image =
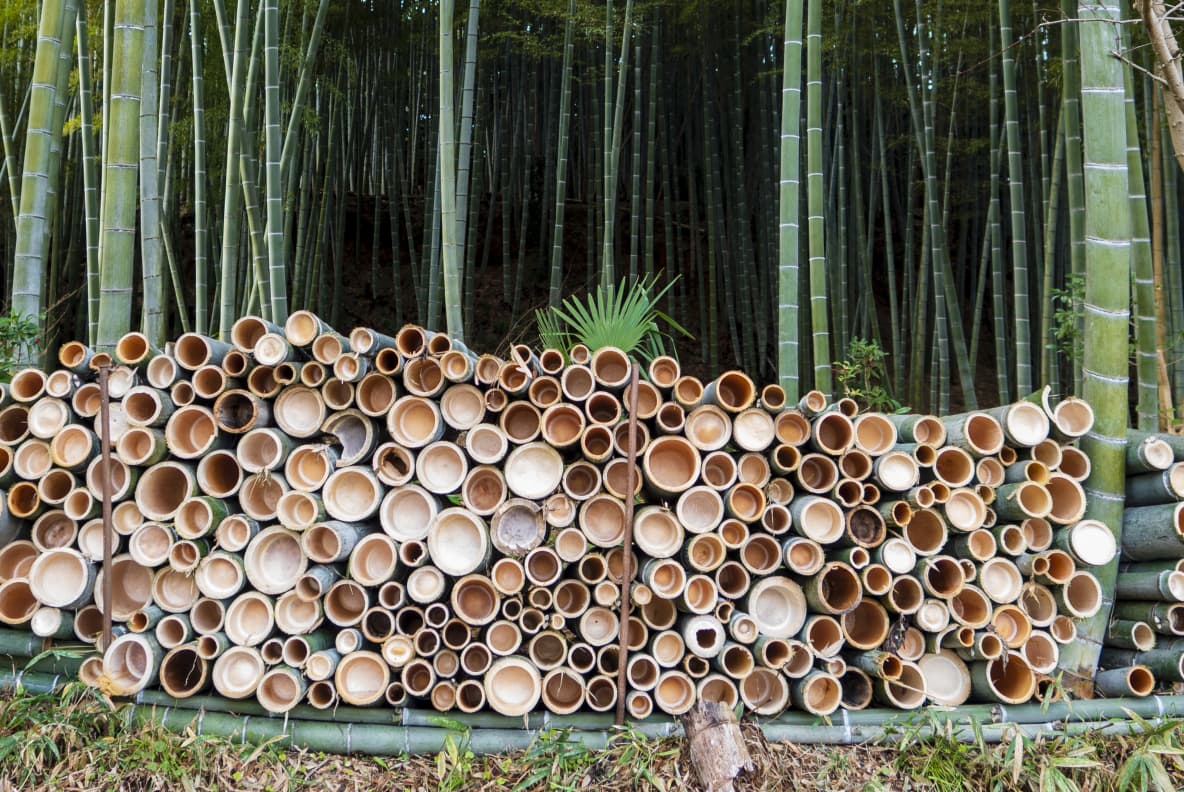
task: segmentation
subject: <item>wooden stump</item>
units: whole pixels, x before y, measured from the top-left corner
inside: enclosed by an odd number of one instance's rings
[[[753,772],[754,766],[733,711],[720,703],[701,699],[681,720],[688,744],[689,755],[700,784],[708,792],[733,792],[735,778]]]

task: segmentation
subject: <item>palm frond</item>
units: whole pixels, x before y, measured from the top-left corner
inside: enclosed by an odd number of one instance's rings
[[[535,312],[540,340],[543,345],[566,349],[573,343],[582,343],[593,351],[606,346],[615,346],[646,361],[667,353],[667,342],[673,353],[673,333],[687,337],[691,336],[680,324],[658,308],[659,301],[672,286],[674,279],[658,289],[658,274],[617,285],[599,286],[582,299],[567,298],[561,306]]]

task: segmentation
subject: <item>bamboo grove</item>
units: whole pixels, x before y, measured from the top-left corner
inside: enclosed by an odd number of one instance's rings
[[[576,0],[333,3],[326,0],[18,1],[0,8],[0,194],[0,259],[9,304],[18,314],[42,316],[48,341],[77,337],[104,348],[128,330],[142,330],[157,344],[188,330],[223,337],[238,317],[252,313],[280,322],[294,309],[312,308],[338,326],[424,324],[489,350],[533,337],[533,310],[600,284],[652,273],[673,284],[663,306],[695,336],[681,345],[684,367],[707,376],[734,365],[798,392],[839,389],[831,370],[857,338],[875,340],[887,353],[886,387],[901,404],[936,412],[1010,402],[1048,383],[1056,394],[1081,393],[1086,309],[1088,138],[1081,76],[1114,60],[1123,78],[1121,127],[1096,131],[1125,153],[1109,186],[1126,199],[1105,208],[1108,228],[1129,212],[1129,248],[1121,257],[1133,280],[1131,373],[1134,422],[1148,431],[1167,426],[1184,391],[1180,179],[1147,33],[1134,8],[1114,8],[1099,53],[1081,49],[1085,18],[1108,8],[1091,2],[903,2]]]

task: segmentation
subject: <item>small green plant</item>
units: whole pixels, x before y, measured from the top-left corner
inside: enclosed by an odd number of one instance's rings
[[[858,402],[862,408],[876,412],[903,413],[909,410],[892,396],[886,385],[888,380],[885,364],[886,354],[878,342],[855,337],[850,342],[846,359],[834,362],[834,375],[845,396]]]
[[[1053,307],[1052,346],[1071,360],[1078,361],[1082,359],[1084,348],[1083,335],[1081,329],[1084,312],[1085,284],[1084,276],[1077,274],[1068,274],[1063,288],[1050,290]]]
[[[455,734],[446,734],[443,749],[436,755],[436,769],[438,788],[442,792],[452,792],[464,788],[471,778],[475,755],[469,746],[469,732],[467,728]]]
[[[654,275],[608,287],[600,286],[582,299],[569,298],[560,306],[536,311],[536,322],[542,347],[565,351],[580,342],[593,351],[606,346],[617,347],[646,361],[661,355],[674,353],[672,333],[687,337],[692,337],[679,323],[658,308],[659,301],[673,285],[676,279],[658,289],[658,276]]]
[[[596,759],[596,754],[588,749],[579,739],[573,737],[570,729],[550,729],[539,733],[524,755],[516,761],[523,774],[512,789],[516,791],[538,788],[545,782],[549,790],[574,790],[579,788],[577,782]]]
[[[35,317],[19,314],[11,310],[8,314],[0,315],[0,382],[9,382],[20,362],[31,357],[41,342],[39,324]]]

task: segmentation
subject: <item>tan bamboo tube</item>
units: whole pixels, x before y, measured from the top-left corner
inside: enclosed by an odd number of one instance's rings
[[[1079,449],[1074,447],[1063,447],[1061,463],[1059,467],[1060,472],[1079,482],[1083,481],[1088,477],[1091,470],[1091,464],[1088,456]]]
[[[937,479],[952,488],[967,486],[974,478],[976,470],[974,459],[965,450],[954,446],[947,446],[937,450],[933,466],[933,472]],[[998,483],[1002,483],[1001,476]]]
[[[769,503],[765,508],[760,519],[761,526],[770,534],[774,536],[779,536],[788,532],[792,525],[792,515],[786,506],[776,503]]]
[[[459,490],[468,472],[467,458],[459,447],[449,441],[438,441],[423,448],[416,457],[416,476],[421,485],[430,492],[442,495],[453,493]]]
[[[562,477],[562,484],[564,492],[575,501],[584,501],[596,494],[599,490],[601,485],[601,476],[600,469],[590,463],[581,460],[571,464],[565,470]]]
[[[231,378],[240,379],[248,375],[254,365],[254,361],[241,351],[231,347],[225,353],[220,364],[223,371]],[[283,366],[295,374],[295,370],[292,364],[283,364]],[[289,384],[292,380],[288,380],[283,384]]]
[[[537,669],[523,658],[515,657],[502,657],[492,663],[484,678],[484,684],[486,700],[491,709],[500,714],[508,716],[521,716],[532,710],[538,702],[542,691],[542,684]]]
[[[187,617],[176,614],[169,614],[160,619],[155,628],[154,634],[161,647],[166,650],[170,650],[187,642],[194,635]]]
[[[510,442],[519,445],[534,441],[539,437],[541,429],[541,415],[538,409],[533,404],[523,401],[517,401],[509,404],[499,417],[499,426]]]
[[[516,448],[507,456],[503,472],[509,489],[517,496],[532,500],[542,499],[558,488],[564,471],[563,459],[555,449],[544,443],[527,443]]]
[[[155,464],[163,460],[167,454],[167,449],[163,432],[158,430],[141,427],[130,427],[117,441],[114,449],[117,456],[124,464],[140,467],[147,467]]]
[[[214,400],[231,385],[230,380],[225,371],[219,366],[210,365],[201,368],[194,372],[191,381],[192,388],[197,397],[206,400]]]
[[[8,392],[12,399],[21,403],[32,403],[43,396],[46,388],[47,376],[44,372],[37,368],[29,367],[20,370],[13,374],[8,388]]]
[[[676,554],[682,546],[684,539],[683,527],[672,512],[656,506],[650,506],[639,510],[634,519],[634,540],[640,549],[653,558],[668,558]]]
[[[883,596],[891,589],[892,577],[887,567],[881,564],[873,563],[859,571],[865,593],[875,596]]]
[[[762,634],[775,638],[787,638],[796,634],[804,623],[806,614],[806,600],[801,588],[789,578],[778,576],[772,576],[756,582],[751,588],[746,599],[745,610],[756,620]]]
[[[854,420],[854,441],[855,447],[873,456],[883,455],[897,443],[897,434],[896,427],[886,418],[882,415],[877,413],[866,413]]]
[[[1032,460],[1040,462],[1050,471],[1057,470],[1063,458],[1062,446],[1054,440],[1047,439],[1031,447],[1027,452]]]
[[[531,404],[541,411],[545,410],[559,403],[563,395],[560,382],[555,376],[545,375],[532,379],[527,389],[527,395]]]
[[[298,580],[308,568],[308,559],[301,546],[301,538],[298,533],[279,526],[273,526],[261,531],[248,545],[244,558],[244,567],[248,580],[255,589],[266,594],[277,595],[293,588]]]
[[[254,694],[265,672],[265,665],[262,657],[257,649],[241,646],[232,646],[219,656],[215,662],[210,676],[214,687],[221,696],[232,699],[244,699]]]
[[[332,332],[332,329],[313,313],[306,310],[300,310],[292,313],[285,322],[283,331],[286,339],[293,346],[302,348],[310,346],[321,333]]]
[[[245,548],[251,539],[257,534],[259,527],[257,522],[245,515],[239,514],[225,517],[215,531],[215,539],[219,546],[232,552],[238,552]]]
[[[1038,584],[1028,584],[1024,588],[1017,603],[1022,610],[1026,613],[1034,626],[1039,627],[1045,627],[1051,624],[1057,615],[1057,601],[1049,589]]]
[[[965,583],[965,578],[958,560],[946,555],[939,555],[919,559],[916,573],[920,579],[925,590],[932,596],[940,598],[950,598],[956,596],[962,589]]]
[[[674,716],[685,714],[694,704],[696,696],[696,690],[689,676],[679,670],[668,670],[661,675],[653,691],[654,704],[666,714]]]
[[[1076,623],[1069,615],[1059,614],[1048,628],[1049,632],[1055,641],[1063,645],[1071,643],[1077,639],[1077,628]],[[1154,635],[1148,635],[1142,636],[1136,633],[1136,640],[1147,638],[1145,644],[1151,647],[1154,643]]]
[[[279,500],[288,489],[287,481],[280,475],[265,471],[245,478],[239,492],[239,502],[244,513],[257,521],[270,521],[276,517]]]
[[[947,537],[946,523],[934,509],[918,509],[913,512],[913,516],[903,530],[904,538],[917,555],[926,556],[934,555],[944,547]]]
[[[682,556],[683,560],[692,570],[703,573],[709,573],[716,569],[723,563],[727,556],[727,549],[718,535],[714,533],[706,533],[694,536],[685,546]]]
[[[976,464],[975,469],[975,475],[980,484],[993,488],[1002,485],[1005,479],[1005,470],[1003,466],[996,458],[990,457],[981,458]]]
[[[705,452],[720,450],[731,441],[733,430],[732,420],[726,412],[714,405],[706,404],[693,409],[685,418],[682,431],[686,439],[696,448]]]
[[[282,595],[276,600],[274,610],[277,627],[284,633],[290,636],[285,647],[285,658],[290,654],[287,644],[303,646],[305,656],[309,653],[308,644],[299,637],[313,631],[323,621],[323,610],[320,600],[308,600],[301,598],[294,589]]]
[[[858,448],[852,448],[843,454],[838,463],[840,472],[844,477],[858,481],[862,481],[871,475],[873,468],[873,459],[868,453]]]
[[[659,597],[665,600],[672,600],[681,595],[686,585],[687,573],[682,565],[669,559],[649,560],[642,571],[642,578],[653,592]],[[584,581],[590,583],[599,581]]]
[[[146,522],[131,535],[128,544],[129,555],[136,563],[146,568],[153,568],[162,565],[167,562],[169,550],[175,540],[173,532],[168,526],[155,522]]]
[[[824,494],[830,492],[837,483],[839,475],[838,467],[833,460],[820,454],[813,453],[802,456],[794,472],[797,483],[807,492],[815,494]]]
[[[9,513],[16,518],[29,519],[35,517],[43,508],[36,485],[26,481],[21,481],[12,485],[7,494],[7,505]]]
[[[816,574],[825,563],[823,547],[813,540],[795,536],[787,539],[782,543],[782,553],[786,566],[797,575],[809,575]]]
[[[740,550],[739,557],[743,566],[754,575],[761,576],[771,574],[782,562],[782,551],[780,546],[774,538],[765,534],[756,534],[749,537]]]
[[[238,462],[235,454],[227,450],[216,450],[204,456],[197,465],[196,480],[201,491],[215,498],[229,498],[237,494],[243,483],[243,469]]]
[[[333,584],[325,595],[323,604],[325,617],[333,624],[339,627],[349,627],[360,623],[370,605],[369,596],[365,588],[351,580],[339,580]]]
[[[763,493],[761,489],[751,484],[742,483],[736,485],[728,492],[725,502],[726,508],[729,515],[746,523],[753,523],[759,520],[763,514],[767,504]]]
[[[35,437],[46,440],[52,439],[70,422],[71,414],[69,406],[62,400],[46,396],[35,401],[30,407],[26,418],[30,433]]]
[[[273,403],[272,412],[277,425],[289,436],[297,438],[308,438],[318,433],[326,417],[326,403],[319,391],[301,386],[293,386],[283,390]]]
[[[1020,704],[1029,700],[1035,692],[1036,678],[1030,665],[1024,656],[1017,652],[1008,652],[1006,658],[1002,656],[985,662],[976,662],[971,665],[972,688],[976,696],[980,699],[1008,704]]]
[[[891,612],[902,615],[914,614],[923,604],[924,594],[922,586],[918,579],[910,575],[900,575],[893,580],[884,604]]]
[[[623,409],[620,399],[616,395],[603,391],[595,391],[584,401],[584,412],[591,424],[610,427],[614,426],[621,420]]]
[[[588,707],[595,712],[606,712],[613,709],[617,700],[618,690],[615,678],[603,673],[588,680],[585,692],[585,701]]]
[[[85,475],[86,489],[98,501],[109,488],[112,501],[121,502],[132,494],[132,488],[137,482],[137,472],[117,458],[110,458],[108,467],[103,466],[103,460],[101,456],[95,458],[87,465]]]
[[[249,391],[255,395],[264,398],[274,398],[281,393],[281,384],[276,376],[275,368],[270,366],[255,366],[247,373],[246,384]],[[176,392],[177,387],[187,383],[180,381],[174,385],[172,396],[174,402],[180,404]],[[307,366],[302,369],[302,375],[308,372],[310,380],[316,369]],[[192,401],[192,393],[189,400]]]
[[[268,638],[275,628],[274,606],[271,599],[256,591],[247,591],[240,594],[232,600],[226,610],[224,626],[227,637],[236,645],[245,646],[258,646]]]
[[[959,489],[951,492],[949,499],[945,502],[943,510],[949,526],[955,530],[965,533],[978,529],[983,525],[986,515],[986,507],[981,497],[972,489]]]
[[[43,552],[33,563],[28,573],[28,584],[33,596],[44,606],[56,608],[75,608],[89,600],[93,594],[96,568],[75,550],[68,548],[54,548]]]
[[[428,551],[434,565],[446,574],[459,577],[474,572],[488,562],[490,547],[487,527],[483,520],[464,509],[455,507],[445,509],[436,514],[429,526],[427,537]]]
[[[832,493],[833,498],[845,509],[849,509],[853,508],[861,503],[862,495],[862,487],[859,482],[851,479],[841,479],[836,485]]]
[[[364,536],[357,544],[351,554],[348,569],[351,577],[366,586],[377,587],[393,577],[398,566],[398,548],[390,537],[380,532]]]
[[[741,449],[751,452],[761,452],[768,448],[776,439],[776,435],[773,417],[763,409],[754,407],[743,410],[733,418],[732,441]]]
[[[969,698],[971,690],[970,673],[964,662],[954,652],[942,651],[936,653],[926,654],[917,661],[924,683],[925,693],[936,705],[954,707],[962,705]]]
[[[702,479],[711,488],[721,492],[730,488],[735,484],[738,478],[738,471],[735,458],[723,451],[713,451],[703,456],[702,469]]]
[[[413,478],[415,457],[413,453],[399,444],[392,442],[380,444],[375,450],[371,463],[377,477],[382,483],[392,487],[400,487],[410,482]]]
[[[29,581],[25,578],[11,578],[0,584],[0,622],[12,626],[22,625],[29,622],[40,606],[40,602],[34,594]]]
[[[54,468],[47,472],[36,485],[40,499],[43,503],[53,506],[60,506],[77,484],[76,478],[69,471],[58,468]]]
[[[103,675],[109,694],[119,696],[130,696],[157,682],[163,652],[159,644],[151,637],[134,633],[129,633],[117,637],[105,651],[103,657]]]
[[[990,622],[992,628],[1008,648],[1015,649],[1020,647],[1028,640],[1032,633],[1031,621],[1021,609],[1013,605],[1004,605],[995,609]]]
[[[358,466],[337,469],[331,474],[325,484],[322,493],[325,511],[335,519],[347,522],[361,522],[374,515],[378,510],[384,496],[384,487],[370,468]]]
[[[1090,618],[1100,610],[1103,602],[1103,595],[1100,583],[1092,573],[1084,570],[1074,573],[1064,585],[1054,590],[1057,604],[1062,612],[1079,619]]]
[[[97,516],[100,510],[100,505],[94,496],[86,488],[76,488],[69,493],[63,504],[64,513],[69,519],[77,521],[84,521]]]
[[[227,600],[241,591],[247,581],[242,560],[235,554],[220,551],[216,551],[201,559],[194,576],[196,586],[202,595],[218,600]]]
[[[841,616],[840,621],[845,641],[851,647],[861,650],[871,650],[881,645],[888,635],[890,626],[888,614],[885,608],[873,600],[865,598],[854,608]]]
[[[505,503],[508,492],[504,477],[498,468],[482,464],[469,471],[461,487],[462,500],[466,508],[478,515],[486,517],[493,515]],[[539,514],[536,506],[535,513]]]
[[[28,423],[29,408],[22,404],[15,404],[5,407],[0,413],[0,443],[10,446],[15,446],[23,442],[30,434]],[[76,393],[75,403],[79,402],[80,398]]]
[[[942,600],[931,598],[924,601],[921,607],[913,616],[913,622],[927,633],[939,632],[949,625],[950,617],[948,608]]]
[[[621,349],[609,346],[605,346],[598,349],[593,353],[589,365],[599,386],[611,390],[621,390],[628,381],[630,370],[630,363],[627,354]]]
[[[342,701],[354,706],[365,706],[375,703],[381,699],[385,693],[390,680],[389,668],[380,654],[369,651],[357,651],[346,655],[340,660],[334,674],[334,685]]]
[[[779,443],[796,448],[805,444],[810,439],[810,424],[802,414],[795,410],[788,410],[777,414],[774,422],[776,438]]]
[[[480,626],[491,623],[497,616],[500,602],[498,592],[490,579],[482,575],[467,575],[456,582],[451,593],[451,604],[453,610],[461,620],[470,625]]]
[[[983,562],[979,571],[978,578],[980,586],[991,600],[1001,604],[1013,602],[1018,599],[1023,587],[1023,578],[1018,567],[1008,559],[996,557]]]
[[[314,492],[322,489],[339,464],[339,447],[317,444],[300,446],[291,451],[284,463],[284,479],[296,490],[307,492]],[[262,448],[256,462],[262,462],[267,459]],[[267,471],[274,468],[262,466],[260,471]]]
[[[1045,486],[1051,499],[1050,510],[1047,516],[1049,521],[1058,525],[1067,525],[1078,522],[1084,515],[1086,507],[1086,500],[1084,491],[1080,483],[1066,475],[1059,473],[1050,474]],[[1044,515],[1031,515],[1037,517]]]
[[[145,470],[136,485],[135,498],[136,504],[144,516],[150,520],[162,522],[170,521],[176,514],[186,499],[196,492],[196,479],[190,467],[178,462],[165,461]]]
[[[413,396],[428,398],[437,398],[448,384],[440,364],[436,359],[421,357],[407,360],[402,369],[402,381],[405,390]]]
[[[535,667],[544,672],[560,667],[564,663],[567,653],[567,641],[560,632],[548,630],[539,633],[532,637],[527,646],[527,654]]]
[[[48,474],[54,463],[54,457],[62,458],[63,454],[69,454],[73,458],[72,448],[75,444],[67,440],[59,441],[59,448],[56,453],[52,446],[40,440],[31,439],[23,442],[13,454],[12,466],[16,475],[29,481],[36,481]],[[85,428],[72,424],[62,435],[77,436],[74,432],[90,434]],[[78,463],[71,466],[77,469]]]
[[[593,497],[581,504],[578,521],[581,530],[591,544],[606,548],[616,545],[624,534],[625,522],[625,510],[620,501],[608,495],[601,494]]]
[[[575,403],[582,403],[596,390],[596,381],[591,370],[583,365],[572,365],[564,369],[560,377],[560,387],[563,395],[568,402]]]
[[[383,530],[393,538],[402,542],[426,539],[432,522],[439,510],[439,504],[433,495],[417,485],[409,484],[388,491],[382,502],[379,513],[380,520]]]
[[[714,530],[723,521],[725,508],[723,501],[719,494],[710,488],[698,486],[686,490],[678,499],[675,509],[675,514],[678,520],[687,531],[693,534],[699,534]]]
[[[789,506],[792,516],[793,530],[800,535],[824,545],[838,540],[843,535],[845,522],[843,513],[837,504],[829,500],[812,496],[796,498]]]
[[[953,619],[959,623],[977,629],[982,628],[989,623],[992,612],[992,604],[982,590],[970,585],[963,585],[959,591],[949,598],[950,613]]]

